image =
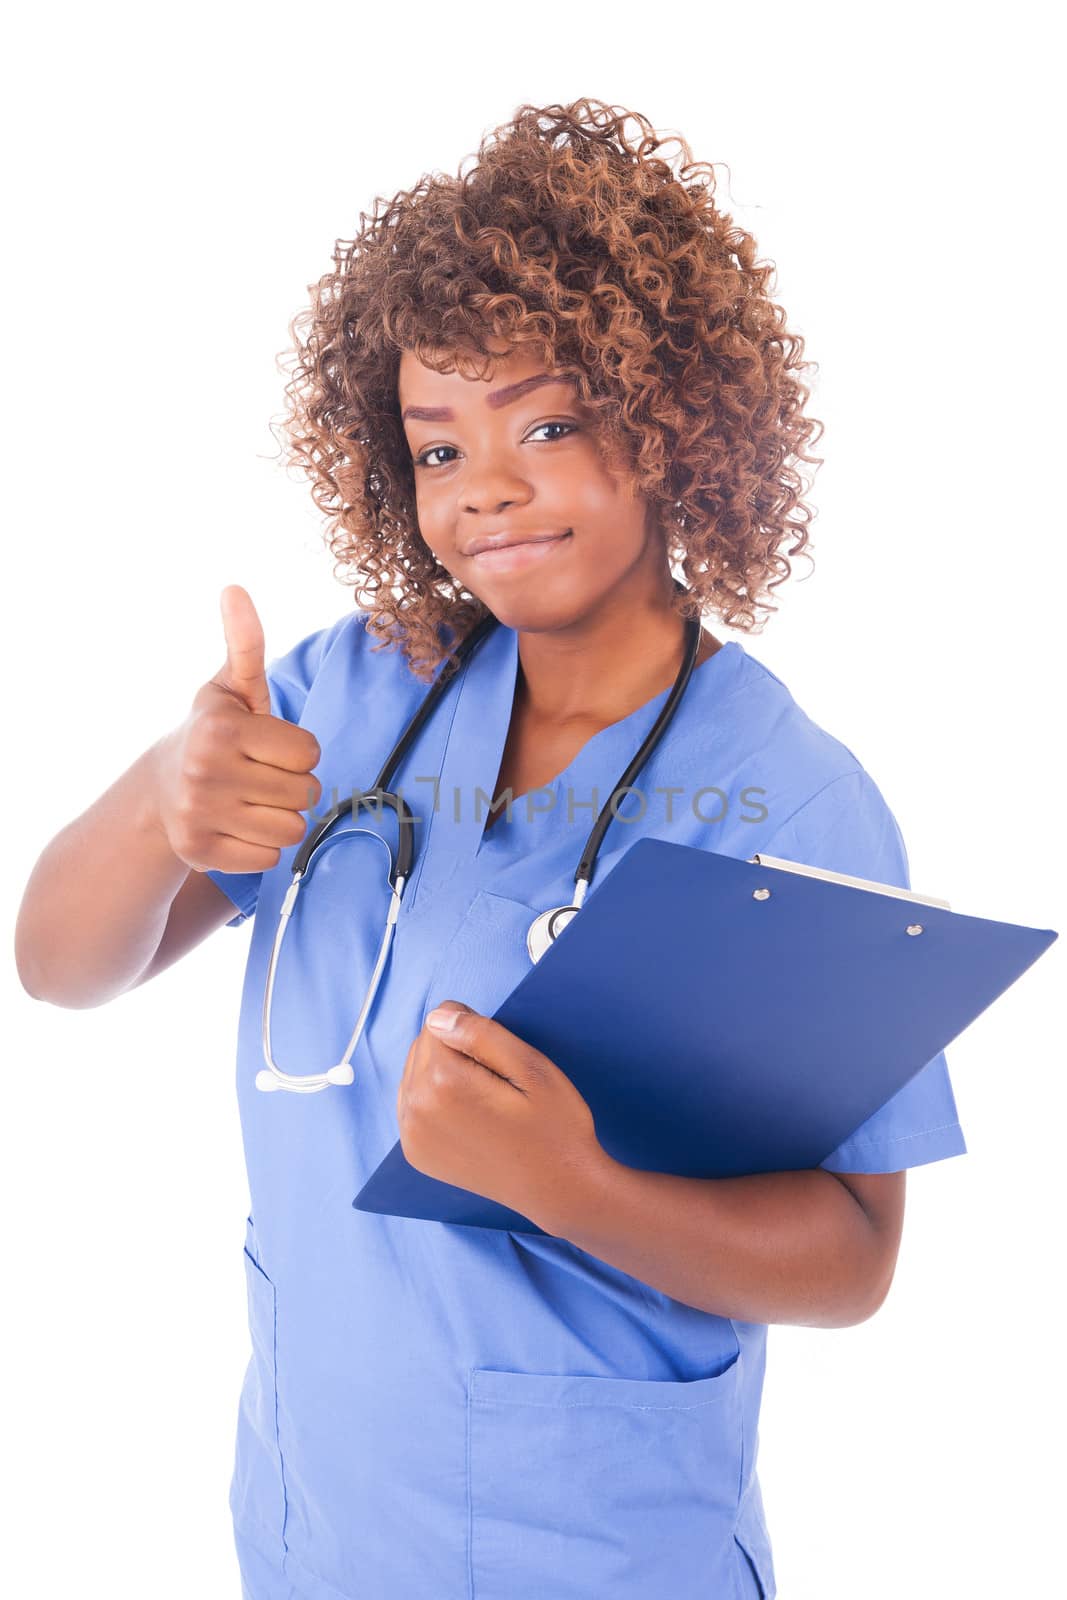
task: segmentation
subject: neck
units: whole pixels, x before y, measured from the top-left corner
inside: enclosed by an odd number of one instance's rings
[[[519,633],[519,676],[515,698],[531,721],[557,726],[572,722],[605,726],[622,718],[638,706],[673,684],[682,662],[685,643],[685,621],[669,608],[668,599],[663,594],[624,604],[611,597],[594,612],[558,630]],[[697,657],[697,665],[721,648],[720,642],[704,633]]]

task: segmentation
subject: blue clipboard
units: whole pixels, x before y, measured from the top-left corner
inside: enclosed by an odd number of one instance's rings
[[[713,1178],[816,1167],[1019,978],[1058,937],[1057,932],[953,913],[945,903],[890,886],[759,855],[746,860],[647,837],[634,843],[492,1016],[549,1058],[569,1077],[591,1108],[599,1141],[611,1156],[626,1165],[683,1176]],[[408,1163],[398,1140],[352,1203],[369,1212],[541,1234],[545,1231],[506,1206],[424,1175]]]

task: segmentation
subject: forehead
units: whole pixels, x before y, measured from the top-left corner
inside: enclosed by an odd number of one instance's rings
[[[402,351],[398,374],[398,395],[403,417],[414,411],[420,414],[426,410],[494,410],[541,387],[555,387],[562,395],[564,384],[573,381],[554,376],[552,369],[546,367],[541,357],[529,351],[517,350],[497,354],[483,377],[467,376],[457,370],[441,372],[423,362],[411,351]],[[424,420],[446,420],[435,417]]]

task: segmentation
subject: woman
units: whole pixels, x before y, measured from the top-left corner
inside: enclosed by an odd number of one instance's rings
[[[595,816],[664,705],[681,664],[686,619],[714,608],[725,624],[752,629],[758,603],[808,542],[796,469],[817,425],[802,416],[801,341],[788,335],[750,238],[714,207],[708,168],[671,169],[646,121],[586,102],[518,111],[463,179],[425,178],[343,244],[300,323],[287,436],[331,522],[332,549],[369,601],[264,666],[264,635],[249,594],[234,585],[222,595],[227,658],[182,725],[160,740],[76,825],[83,900],[71,914],[55,841],[38,864],[20,916],[20,972],[31,991],[65,1004],[91,1003],[151,978],[220,924],[254,918],[240,1027],[238,1090],[252,1204],[244,1254],[253,1349],[241,1397],[230,1505],[248,1600],[572,1597],[774,1596],[776,1583],[755,1467],[767,1325],[848,1326],[874,1314],[889,1289],[902,1229],[905,1167],[965,1151],[943,1054],[815,1169],[724,1180],[683,1179],[622,1167],[599,1146],[588,1106],[555,1064],[492,1021],[492,1012],[530,969],[525,933],[537,911],[571,902],[575,866]],[[757,850],[907,888],[905,848],[887,802],[851,751],[805,715],[780,680],[740,645],[704,632],[678,713],[604,837],[591,893],[638,837],[655,836],[748,859]],[[258,1093],[264,979],[294,855],[313,820],[373,779],[453,649],[490,613],[496,620],[421,727],[394,780],[415,816],[416,853],[382,986],[353,1058],[354,1080],[314,1093]],[[377,834],[321,850],[289,931],[273,994],[273,1057],[285,1073],[316,1074],[340,1060],[373,969],[388,897],[381,840],[396,840],[395,819],[363,810],[347,824]],[[539,1235],[363,1213],[351,1202],[398,1137],[414,1167],[520,1210]]]

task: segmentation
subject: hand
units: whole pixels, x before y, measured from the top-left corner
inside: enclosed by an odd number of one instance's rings
[[[227,659],[218,672],[198,690],[186,721],[154,746],[155,791],[152,821],[163,831],[174,853],[192,869],[242,873],[265,871],[278,864],[283,847],[300,843],[307,833],[303,809],[315,807],[323,789],[311,772],[322,756],[318,741],[310,731],[273,716],[264,661],[264,632],[251,598],[242,587],[233,584],[222,591],[221,604]]]
[[[596,1136],[591,1109],[567,1077],[551,1060],[498,1023],[455,1001],[445,1001],[431,1012],[409,1050],[396,1101],[403,1155],[416,1170],[506,1205],[541,1226],[537,1214],[559,1206],[562,1191],[606,1156]],[[456,1017],[454,1030],[439,1034],[432,1021],[440,1011]]]

